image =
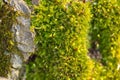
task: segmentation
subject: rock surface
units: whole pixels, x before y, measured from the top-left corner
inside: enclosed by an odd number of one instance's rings
[[[32,0],[32,4],[35,5],[39,5],[40,0]]]
[[[16,45],[18,49],[23,57],[23,58],[15,52],[16,53],[10,53],[12,54],[11,57],[11,65],[12,63],[11,71],[8,75],[8,78],[6,78],[0,77],[0,80],[19,80],[19,79],[21,77],[24,77],[20,79],[21,80],[25,80],[25,71],[22,71],[26,69],[25,68],[23,65],[25,64],[23,64],[25,60],[26,61],[29,58],[30,54],[30,53],[35,51],[34,38],[35,34],[30,31],[30,16],[31,12],[27,5],[26,4],[23,0],[4,0],[8,5],[13,7],[16,12],[17,10],[17,12],[21,14],[15,18],[17,19],[15,20],[18,20],[14,23],[13,24],[12,29],[11,29],[13,33],[13,38],[15,43],[17,43],[17,45]],[[22,73],[22,76],[21,75]]]

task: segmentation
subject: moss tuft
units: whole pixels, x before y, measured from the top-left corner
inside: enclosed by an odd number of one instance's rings
[[[11,31],[11,29],[12,25],[15,20],[15,17],[14,17],[16,13],[17,12],[14,12],[13,8],[8,6],[9,5],[0,5],[3,7],[0,7],[0,76],[5,77],[7,77],[8,72],[9,74],[11,64],[10,63],[10,58],[11,54],[5,54],[7,53],[11,53],[14,48],[13,35]]]

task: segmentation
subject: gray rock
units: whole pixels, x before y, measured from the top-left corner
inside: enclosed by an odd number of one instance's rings
[[[26,4],[23,0],[3,0],[8,4],[10,4],[10,6],[14,7],[14,10],[17,11],[21,12],[25,14],[30,15],[31,11],[30,10]]]
[[[20,80],[25,80],[25,73],[26,73],[24,69],[25,69],[23,62],[27,60],[29,58],[30,54],[30,52],[34,52],[35,50],[34,39],[35,35],[34,33],[30,31],[30,16],[31,12],[27,5],[26,4],[23,0],[4,0],[8,5],[13,7],[15,12],[16,10],[19,14],[20,12],[20,15],[16,17],[16,22],[13,23],[12,27],[11,31],[12,29],[13,35],[13,40],[18,44],[16,45],[18,49],[21,53],[22,56],[23,54],[24,59],[20,58],[22,57],[17,54],[15,54],[16,52],[13,54],[11,52],[11,65],[12,63],[11,72],[8,74],[8,78],[1,78],[0,76],[0,80],[19,80],[19,78],[22,77]],[[4,54],[8,55],[8,52],[4,52]],[[21,76],[20,76],[22,73],[23,77]]]
[[[12,28],[13,33],[14,31],[15,41],[19,44],[17,46],[19,50],[21,50],[23,52],[34,52],[35,48],[34,41],[34,35],[30,30],[30,19],[26,19],[23,17],[18,17],[17,19],[19,23],[20,24],[14,24]]]
[[[16,69],[18,69],[22,68],[22,62],[23,64],[21,57],[19,55],[15,54],[13,55],[12,55],[11,59],[12,67]]]
[[[35,47],[34,44],[34,35],[30,30],[30,17],[31,11],[30,10],[23,0],[11,0],[10,5],[14,7],[15,10],[19,12],[25,14],[21,16],[19,16],[15,19],[17,19],[17,23],[13,24],[12,29],[13,33],[14,31],[15,40],[18,44],[18,46],[17,46],[19,50],[21,50],[23,52],[34,52]]]
[[[32,4],[35,5],[39,5],[40,0],[32,0]]]
[[[11,73],[8,74],[8,80],[20,80],[18,79],[19,75],[19,70],[18,70],[11,68]]]

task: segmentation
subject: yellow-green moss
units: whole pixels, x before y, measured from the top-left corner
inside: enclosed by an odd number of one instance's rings
[[[10,66],[11,66],[10,62],[10,58],[11,54],[4,54],[7,53],[11,53],[14,48],[13,35],[11,31],[11,29],[12,25],[15,20],[15,16],[16,12],[14,12],[13,8],[8,6],[9,5],[2,5],[2,7],[0,7],[0,76],[5,77],[7,77],[7,75],[10,70]]]

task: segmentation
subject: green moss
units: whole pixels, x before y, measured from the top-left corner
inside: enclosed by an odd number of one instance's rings
[[[87,35],[88,37],[89,27],[90,29],[89,23],[91,15],[89,7],[89,4],[85,3],[72,1],[70,2],[66,0],[65,1],[59,0],[54,0],[50,1],[46,0],[42,0],[39,6],[35,6],[34,9],[33,17],[31,18],[32,20],[32,27],[35,27],[36,35],[35,41],[36,43],[37,48],[36,55],[37,53],[37,57],[34,62],[35,63],[30,63],[27,67],[27,80],[89,80],[91,76],[91,72],[93,67],[93,63],[91,59],[88,58],[87,54],[88,50],[87,52],[88,44],[89,46]]]
[[[2,7],[0,7],[0,76],[5,77],[7,77],[7,75],[10,70],[10,66],[11,66],[10,62],[10,58],[11,54],[6,55],[5,53],[11,53],[15,46],[14,45],[13,39],[13,35],[11,31],[11,29],[12,25],[15,20],[15,17],[14,17],[16,13],[14,12],[12,7],[8,7],[7,5],[2,5]]]
[[[32,5],[32,0],[25,0],[25,1],[28,5]]]
[[[101,62],[103,65],[104,69],[101,69],[98,73],[97,71],[97,75],[99,73],[103,75],[98,75],[98,79],[95,80],[119,80],[120,78],[119,76],[120,72],[119,70],[117,70],[118,65],[120,62],[120,21],[119,23],[120,19],[120,7],[117,1],[118,0],[111,0],[107,1],[107,0],[106,1],[102,0],[95,0],[96,2],[97,3],[92,6],[93,19],[92,17],[92,36],[91,34],[92,38],[92,42],[93,41],[97,42],[98,48],[100,52],[100,53],[102,56]],[[96,75],[95,73],[94,75]]]

